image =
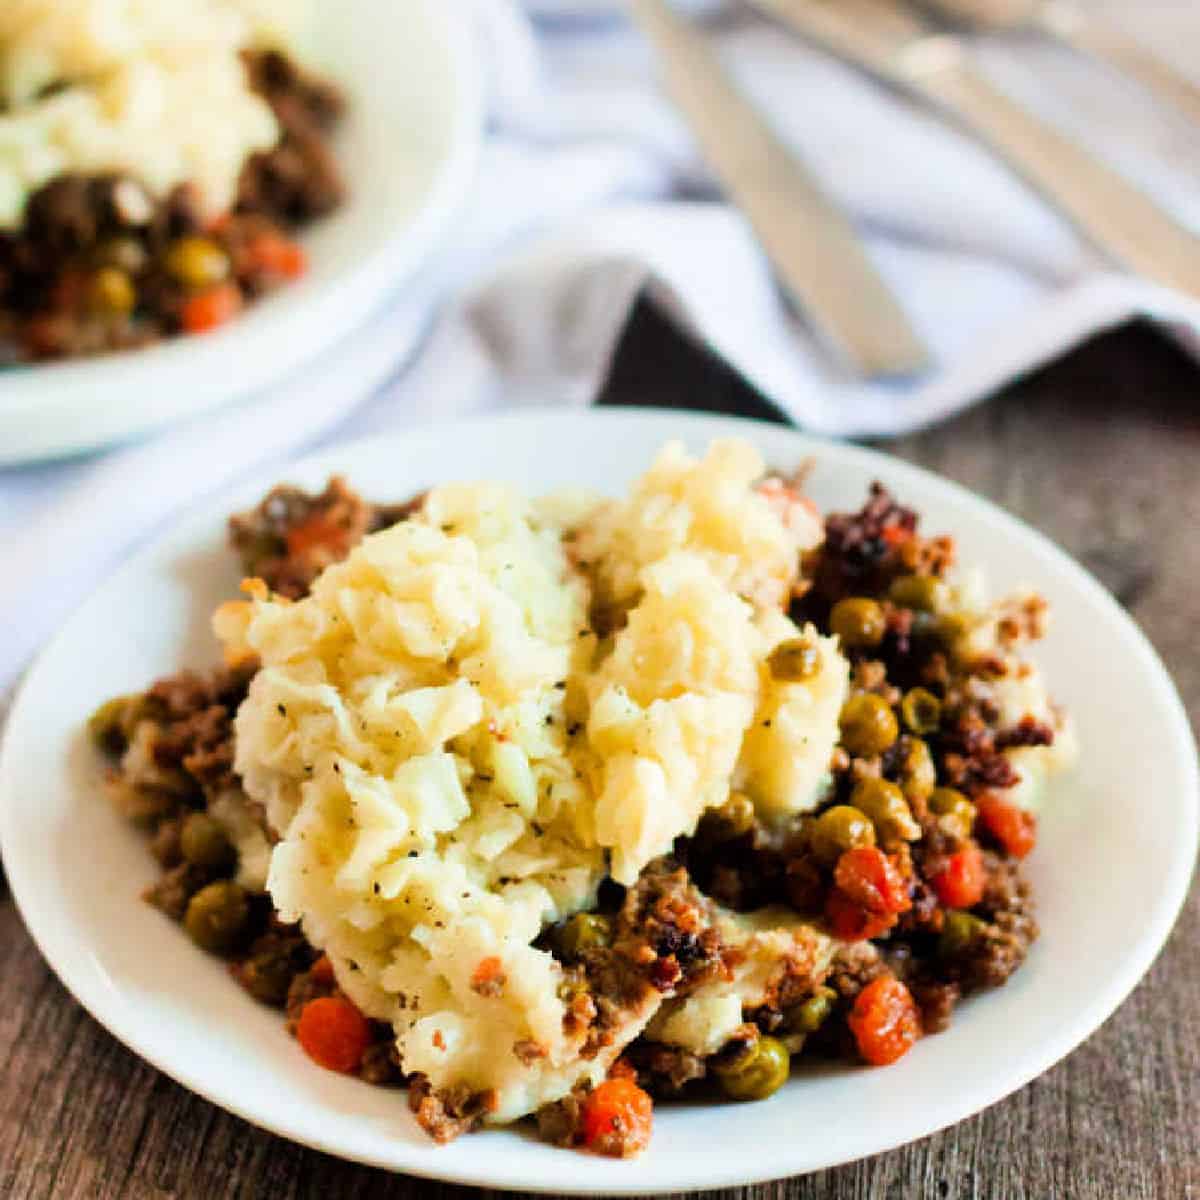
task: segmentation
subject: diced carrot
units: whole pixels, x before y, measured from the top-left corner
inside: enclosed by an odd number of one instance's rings
[[[945,866],[930,876],[929,882],[943,905],[950,908],[962,909],[972,907],[981,900],[985,889],[987,873],[979,845],[972,840],[967,842],[963,849],[949,856]]]
[[[308,264],[305,252],[300,245],[273,231],[268,231],[255,236],[246,248],[245,257],[247,267],[290,279],[298,278],[306,272]]]
[[[914,999],[906,986],[890,974],[871,981],[859,994],[847,1021],[862,1056],[868,1063],[877,1066],[890,1065],[908,1052],[921,1035],[920,1018]]]
[[[477,965],[471,976],[470,985],[475,991],[482,991],[494,986],[501,986],[506,980],[501,959],[494,955],[483,958]]]
[[[871,912],[835,886],[826,898],[825,913],[831,929],[835,936],[846,941],[859,941],[879,937],[890,929],[897,921],[895,914]]]
[[[584,1146],[594,1152],[621,1157],[627,1157],[640,1152],[648,1145],[651,1133],[653,1104],[650,1096],[629,1078],[622,1076],[605,1080],[585,1098],[582,1114],[582,1134]]]
[[[875,847],[864,846],[850,849],[840,856],[835,869],[835,881],[837,888],[870,912],[881,915],[898,914],[912,908],[912,900],[898,868],[884,852]]]
[[[1034,849],[1037,839],[1037,823],[1035,815],[1012,802],[1004,799],[994,793],[983,793],[975,799],[980,826],[1010,855],[1022,859]]]
[[[181,323],[186,332],[194,334],[207,332],[226,323],[235,316],[242,306],[242,294],[237,285],[231,282],[224,282],[188,298],[181,308]]]
[[[339,556],[349,549],[347,531],[344,526],[329,518],[328,514],[321,511],[316,511],[304,521],[288,530],[286,536],[286,543],[289,556],[300,556],[315,548],[327,548],[335,554]]]
[[[303,1007],[297,1028],[297,1037],[304,1051],[322,1067],[342,1073],[353,1073],[359,1068],[370,1040],[369,1026],[365,1017],[349,1000],[339,996],[329,996],[311,1000]]]

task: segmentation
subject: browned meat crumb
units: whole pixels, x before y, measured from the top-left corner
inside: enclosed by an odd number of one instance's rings
[[[523,1064],[528,1066],[547,1056],[548,1050],[544,1045],[532,1039],[520,1039],[513,1043],[513,1055]]]
[[[853,1000],[866,984],[887,972],[888,968],[875,944],[867,941],[846,944],[840,947],[834,957],[825,984],[836,991],[843,1000]]]
[[[1039,932],[1034,916],[1030,889],[1018,861],[985,851],[987,883],[983,899],[975,911],[988,922],[984,937],[966,955],[959,965],[964,992],[1001,986],[1024,961]]]
[[[544,1105],[536,1114],[539,1135],[543,1141],[566,1148],[577,1146],[582,1142],[581,1134],[583,1106],[590,1087],[580,1085],[560,1101]]]
[[[670,1098],[680,1095],[688,1084],[705,1078],[707,1074],[707,1060],[683,1048],[639,1039],[627,1053],[627,1059],[636,1070],[638,1084],[655,1096]]]
[[[926,981],[916,980],[909,983],[910,988],[921,1012],[921,1022],[923,1031],[930,1034],[940,1032],[949,1027],[953,1011],[961,995],[961,990],[955,981]]]
[[[142,893],[144,899],[176,921],[182,920],[190,898],[213,878],[210,873],[190,863],[181,863],[162,874],[161,878]]]
[[[300,68],[295,62],[277,51],[248,52],[244,57],[252,87],[269,102],[283,132],[280,142],[272,149],[252,155],[245,165],[239,184],[238,211],[255,213],[268,212],[292,226],[330,213],[344,200],[346,190],[325,136],[345,110],[344,100],[337,89]]]
[[[297,974],[290,985],[285,1004],[288,1030],[294,1035],[303,1009],[312,1000],[333,995],[339,990],[331,975],[310,969]]]
[[[998,750],[1019,747],[1051,746],[1055,739],[1055,730],[1049,724],[1036,720],[1030,716],[1026,716],[1015,726],[998,731],[995,737],[995,745]]]
[[[437,1143],[446,1144],[462,1134],[478,1128],[487,1114],[495,1110],[498,1101],[494,1091],[474,1092],[464,1086],[460,1086],[434,1091],[425,1075],[416,1074],[411,1077],[408,1090],[409,1105],[422,1129]]]
[[[368,1083],[378,1086],[399,1086],[407,1082],[401,1070],[393,1030],[385,1023],[373,1021],[371,1025],[373,1039],[366,1051],[359,1072],[359,1077]]]
[[[153,836],[150,846],[151,852],[162,867],[167,869],[177,866],[182,860],[180,837],[183,821],[179,816],[161,821]]]
[[[858,513],[832,513],[825,521],[825,543],[814,553],[808,574],[814,585],[804,600],[816,611],[825,610],[842,595],[880,594],[895,575],[913,570],[916,564],[910,565],[899,547],[914,539],[918,520],[915,512],[898,504],[882,484],[873,483],[867,503]],[[945,555],[937,563],[943,570]]]

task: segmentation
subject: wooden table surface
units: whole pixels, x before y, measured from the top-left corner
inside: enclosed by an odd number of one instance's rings
[[[947,425],[895,443],[893,451],[969,485],[1042,529],[1092,569],[1133,612],[1173,671],[1195,726],[1200,716],[1200,536],[1200,391],[1195,365],[1146,328],[1131,328],[1106,336]],[[129,1053],[95,1024],[61,987],[33,948],[0,876],[0,1197],[189,1197],[469,1197],[477,1193],[349,1165],[261,1132],[187,1092]],[[728,1193],[731,1197],[862,1200],[887,1197],[990,1198],[997,1200],[1182,1200],[1200,1196],[1200,892],[1196,887],[1163,954],[1139,988],[1101,1030],[1048,1074],[978,1116],[901,1150],[816,1175]],[[744,410],[758,403],[738,380],[679,341],[651,311],[641,310],[630,323],[605,396],[609,402],[662,403]]]

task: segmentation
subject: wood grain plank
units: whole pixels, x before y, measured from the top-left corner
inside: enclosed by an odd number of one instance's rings
[[[1200,414],[1194,365],[1146,329],[1133,328],[1105,337],[946,426],[898,442],[892,450],[981,491],[1051,535],[1090,567],[1130,607],[1173,670],[1195,726],[1200,723],[1200,659],[1193,646],[1200,613]],[[144,1198],[316,1200],[332,1196],[461,1200],[480,1193],[360,1168],[289,1144],[222,1112],[169,1081],[116,1043],[72,1001],[41,962],[0,879],[0,1195],[24,1200],[140,1200]],[[1194,887],[1184,915],[1147,979],[1104,1027],[1062,1063],[1021,1091],[970,1120],[898,1151],[805,1178],[716,1194],[729,1200],[890,1200],[898,1196],[956,1200],[1200,1200],[1200,1051],[1195,998],[1200,992],[1200,889]],[[731,371],[706,359],[643,308],[629,327],[605,398],[611,401],[770,412]]]

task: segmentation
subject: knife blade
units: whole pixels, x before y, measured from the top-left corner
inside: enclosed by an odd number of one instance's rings
[[[929,365],[929,356],[902,309],[870,261],[852,226],[753,105],[737,89],[702,34],[672,10],[666,0],[629,0],[635,22],[656,51],[666,90],[689,124],[704,157],[753,228],[785,291],[811,320],[818,334],[856,373],[868,377],[913,375]]]
[[[750,0],[754,6],[842,58],[934,104],[985,143],[1069,218],[1080,232],[1114,262],[1158,282],[1200,299],[1200,241],[1134,184],[993,85],[974,69],[962,41],[940,31],[903,5],[892,0]]]

